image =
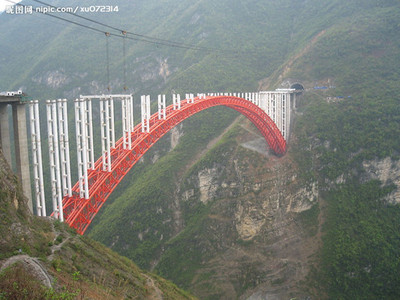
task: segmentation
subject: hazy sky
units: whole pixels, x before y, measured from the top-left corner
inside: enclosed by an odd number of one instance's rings
[[[12,5],[14,4],[5,0],[0,0],[0,13],[4,11],[6,6],[11,5]],[[19,2],[22,0],[11,0],[14,2]]]

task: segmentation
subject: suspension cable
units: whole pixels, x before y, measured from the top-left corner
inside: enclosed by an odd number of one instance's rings
[[[109,93],[111,89],[110,86],[110,76],[109,59],[109,39],[110,33],[108,32],[105,33],[106,37],[106,57],[107,75],[107,89]]]
[[[123,37],[123,84],[124,84],[123,88],[125,92],[127,89],[126,75],[127,75],[126,58],[126,39],[127,33],[126,31],[122,31]]]

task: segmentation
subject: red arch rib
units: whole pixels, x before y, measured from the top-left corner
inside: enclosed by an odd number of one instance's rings
[[[63,206],[65,222],[77,230],[80,235],[84,233],[99,210],[109,196],[123,178],[141,157],[164,135],[171,129],[187,118],[203,110],[216,106],[223,105],[234,109],[247,117],[260,131],[266,140],[271,149],[278,155],[283,155],[286,150],[286,143],[280,131],[270,117],[260,108],[246,99],[229,96],[210,96],[203,99],[195,98],[194,103],[190,103],[186,100],[181,101],[181,110],[174,110],[172,105],[168,106],[166,110],[166,120],[158,120],[158,113],[152,115],[150,119],[150,133],[141,133],[141,124],[136,125],[132,134],[132,150],[123,149],[123,138],[119,139],[116,143],[115,148],[111,150],[112,164],[112,172],[106,172],[102,170],[102,159],[101,157],[96,161],[94,169],[88,171],[89,193],[90,199],[83,199],[79,197],[79,183],[74,184],[72,197],[64,197],[63,202]]]

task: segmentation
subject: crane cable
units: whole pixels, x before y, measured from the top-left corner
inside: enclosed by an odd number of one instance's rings
[[[145,35],[127,31],[126,30],[122,30],[113,26],[82,16],[77,14],[73,12],[65,12],[74,16],[85,20],[114,30],[123,35],[110,33],[110,35],[126,38],[126,34],[130,34],[131,36],[135,36],[136,38],[131,37],[128,39],[150,43],[167,46],[188,49],[210,51],[210,52],[217,51],[229,51],[220,49],[205,47],[192,45],[169,40],[152,37]],[[57,7],[39,0],[31,0],[33,1],[50,7],[57,8]],[[79,23],[71,21],[76,25],[79,25]],[[47,13],[46,15],[55,16]],[[11,2],[13,1],[5,0]],[[64,19],[66,21],[70,20]],[[124,35],[123,33],[127,33]]]

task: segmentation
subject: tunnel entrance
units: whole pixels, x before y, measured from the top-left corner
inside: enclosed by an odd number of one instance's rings
[[[290,86],[292,87],[289,88],[294,89],[297,91],[303,91],[304,89],[303,85],[300,84],[300,83],[296,83]]]

